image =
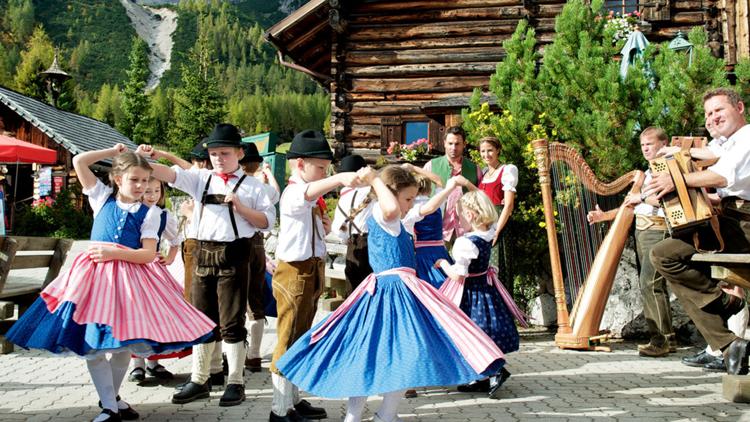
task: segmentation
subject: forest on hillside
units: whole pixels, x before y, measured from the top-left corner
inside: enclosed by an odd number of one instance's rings
[[[122,5],[117,1],[0,0],[0,85],[51,103],[40,73],[49,67],[57,49],[60,66],[73,77],[65,85],[57,104],[59,108],[89,116],[108,123],[136,142],[158,144],[184,154],[218,122],[227,121],[238,125],[247,135],[274,130],[284,139],[289,139],[295,131],[310,128],[323,129],[327,123],[330,107],[328,95],[307,76],[279,65],[274,50],[263,38],[264,29],[282,17],[277,2],[250,1],[184,0],[171,7],[178,13],[177,28],[173,34],[171,66],[155,89],[145,92],[148,75],[148,47],[136,34]]]

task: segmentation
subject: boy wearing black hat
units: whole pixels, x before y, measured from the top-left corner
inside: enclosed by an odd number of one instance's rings
[[[275,222],[275,210],[265,188],[257,179],[245,175],[238,162],[242,157],[241,137],[237,128],[229,124],[218,124],[205,142],[213,169],[191,169],[186,171],[176,166],[171,168],[153,164],[153,177],[167,182],[192,196],[196,202],[192,224],[199,245],[195,255],[196,265],[192,288],[192,303],[220,326],[215,333],[217,339],[223,339],[223,343],[211,342],[193,347],[193,365],[191,379],[172,399],[172,403],[181,404],[209,396],[210,360],[215,349],[220,346],[226,352],[229,372],[226,387],[219,406],[239,405],[245,398],[243,372],[247,331],[244,326],[247,295],[249,261],[259,255],[264,259],[261,231]],[[142,145],[137,152],[152,157],[153,148]]]
[[[332,225],[332,232],[345,242],[347,246],[345,272],[346,279],[354,290],[372,271],[367,250],[367,236],[368,232],[366,222],[372,211],[372,199],[368,196],[370,192],[370,185],[356,188],[346,188],[341,190]],[[364,158],[359,155],[348,155],[342,159],[339,169],[340,172],[354,172],[366,166]]]
[[[266,281],[265,280],[266,263],[264,253],[262,261],[251,259],[249,272],[248,287],[248,317],[246,323],[246,327],[249,336],[245,367],[252,372],[261,372],[261,364],[260,348],[264,331],[265,311],[264,301]],[[279,187],[270,171],[265,167],[261,173],[257,174],[263,159],[259,154],[257,147],[253,142],[245,142],[243,146],[244,157],[238,162],[249,177],[255,177],[264,184],[271,201],[275,205],[279,200],[280,194]],[[268,229],[272,228],[271,224]]]
[[[324,281],[324,259],[326,252],[324,238],[326,234],[322,196],[340,186],[354,186],[358,180],[356,173],[344,172],[326,178],[326,171],[333,158],[328,142],[320,131],[306,130],[296,135],[287,153],[288,163],[292,171],[288,185],[282,194],[280,202],[280,225],[276,255],[278,265],[273,277],[273,291],[277,304],[277,329],[278,341],[272,357],[271,368],[274,389],[270,421],[304,421],[308,419],[320,419],[328,417],[324,409],[312,407],[306,400],[300,400],[298,389],[278,372],[275,364],[291,345],[311,327]]]

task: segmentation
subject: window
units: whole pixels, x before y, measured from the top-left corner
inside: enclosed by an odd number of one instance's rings
[[[638,10],[639,3],[638,0],[605,0],[604,7],[605,11],[612,11],[618,13],[622,15],[633,12]]]
[[[415,122],[408,122],[404,123],[404,131],[405,135],[403,139],[404,144],[410,144],[420,139],[429,139],[429,123],[425,121],[417,121]]]

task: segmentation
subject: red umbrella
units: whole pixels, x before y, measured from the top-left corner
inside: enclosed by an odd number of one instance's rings
[[[39,146],[4,135],[0,135],[0,162],[11,163],[30,163],[53,164],[57,162],[57,151]]]

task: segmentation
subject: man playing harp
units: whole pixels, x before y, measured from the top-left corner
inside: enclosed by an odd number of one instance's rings
[[[668,236],[664,213],[657,198],[652,195],[647,195],[643,189],[640,193],[630,194],[625,198],[625,205],[635,205],[634,213],[636,218],[636,251],[640,265],[639,282],[643,303],[643,312],[649,329],[650,339],[648,344],[637,345],[640,356],[663,357],[676,350],[672,325],[671,310],[666,282],[651,264],[649,256],[652,247]],[[653,160],[660,149],[666,146],[668,138],[663,129],[650,126],[640,134],[640,143],[643,156],[647,161]],[[603,212],[597,204],[595,210],[588,212],[587,219],[590,224],[614,219],[618,209]],[[649,169],[645,173],[645,184],[651,179],[651,173]]]
[[[717,162],[706,170],[690,173],[684,175],[686,185],[690,187],[715,187],[721,200],[720,229],[725,242],[724,251],[728,253],[750,253],[750,128],[744,117],[745,107],[736,92],[730,89],[719,88],[707,92],[703,98],[706,121],[712,124],[717,135],[725,137],[728,145]],[[722,291],[717,281],[710,278],[710,270],[704,265],[691,262],[692,256],[697,252],[690,239],[669,238],[660,242],[652,249],[651,260],[657,271],[662,274],[703,336],[714,350],[722,350],[728,374],[748,374],[748,341],[737,336],[727,328],[727,319],[745,308],[745,300]],[[645,189],[660,198],[674,189],[674,183],[668,174],[661,174],[654,177]]]

